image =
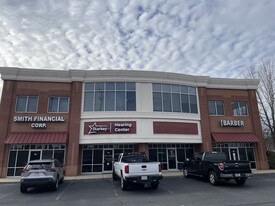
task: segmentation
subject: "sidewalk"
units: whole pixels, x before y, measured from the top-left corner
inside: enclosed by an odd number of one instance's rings
[[[94,174],[92,175],[88,175],[70,176],[65,176],[65,181],[68,180],[79,180],[98,179],[110,179],[112,178],[112,174]],[[18,177],[14,177],[0,178],[0,184],[3,183],[19,183],[20,179],[20,177],[16,176]],[[163,177],[168,177],[183,176],[182,171],[162,171]],[[254,175],[261,174],[275,174],[275,170],[252,170],[252,171]]]

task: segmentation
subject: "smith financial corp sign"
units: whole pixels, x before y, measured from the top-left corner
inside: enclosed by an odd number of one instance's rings
[[[47,122],[63,122],[65,121],[63,116],[14,116],[13,119],[14,122],[32,122],[31,125],[32,128],[47,128]]]
[[[84,134],[92,135],[101,134],[135,134],[136,132],[136,123],[135,121],[125,122],[120,121],[118,122],[85,122],[84,125]]]

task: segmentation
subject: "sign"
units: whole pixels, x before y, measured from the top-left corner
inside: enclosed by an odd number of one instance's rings
[[[84,134],[88,135],[107,134],[135,134],[136,132],[136,122],[134,121],[127,122],[121,121],[117,121],[119,122],[85,122],[84,125]]]
[[[244,121],[238,120],[220,120],[220,126],[223,127],[244,127]]]
[[[46,122],[63,122],[65,121],[63,116],[14,116],[13,119],[14,122],[32,122],[30,126],[33,128],[46,128],[47,126]]]

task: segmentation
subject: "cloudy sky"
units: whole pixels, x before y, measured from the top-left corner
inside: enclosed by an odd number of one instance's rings
[[[265,58],[273,58],[275,51],[275,0],[269,0],[119,0],[4,0],[0,0],[0,67],[18,67],[44,69],[83,69],[96,70],[103,69],[144,70],[166,71],[196,75],[207,75],[213,77],[222,77],[239,78],[243,67],[260,61]]]

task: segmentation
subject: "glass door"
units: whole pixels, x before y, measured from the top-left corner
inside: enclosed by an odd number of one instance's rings
[[[104,149],[104,159],[103,157],[104,163],[103,163],[104,165],[104,172],[112,171],[112,165],[113,153],[113,149]]]
[[[168,170],[170,170],[177,169],[176,160],[176,149],[174,148],[170,148],[168,149],[167,149],[168,165]]]
[[[240,160],[239,155],[239,153],[238,148],[229,148],[230,158],[230,160]]]
[[[41,155],[42,151],[40,150],[31,150],[30,153],[29,157],[29,161],[34,160],[40,160],[41,159]]]

